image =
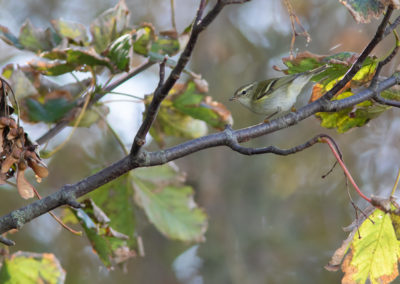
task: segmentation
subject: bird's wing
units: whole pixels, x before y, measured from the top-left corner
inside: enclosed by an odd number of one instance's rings
[[[258,94],[256,98],[258,100],[265,98],[276,90],[280,88],[285,85],[290,84],[293,80],[297,78],[297,76],[284,76],[286,77],[275,78],[266,80],[259,83],[257,89],[255,90],[255,94]]]

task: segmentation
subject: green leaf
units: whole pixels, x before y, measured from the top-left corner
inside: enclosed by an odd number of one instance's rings
[[[292,74],[311,70],[323,65],[328,64],[327,70],[313,77],[313,81],[319,82],[314,87],[310,101],[315,101],[333,87],[343,76],[351,65],[357,58],[357,54],[349,52],[343,52],[328,56],[324,56],[313,54],[309,52],[304,52],[297,55],[296,58],[290,58],[288,57],[283,59],[284,64],[288,67],[287,73]],[[380,105],[371,101],[367,101],[359,104],[352,108],[348,108],[337,112],[329,113],[318,113],[315,115],[321,119],[321,126],[328,128],[336,128],[338,132],[342,133],[347,131],[354,127],[360,127],[366,124],[370,120],[377,117],[391,107]],[[338,100],[348,97],[354,94],[351,90],[353,88],[358,88],[368,83],[372,78],[375,72],[378,61],[375,57],[368,57],[364,62],[361,68],[353,78],[332,100]]]
[[[208,132],[206,123],[200,120],[195,119],[185,114],[178,110],[173,106],[171,101],[167,99],[162,102],[158,115],[150,130],[150,133],[157,143],[161,145],[165,144],[165,136],[170,136],[193,139],[203,136]],[[148,97],[146,101],[146,106],[148,106],[147,102],[151,101]]]
[[[35,69],[41,73],[41,74],[49,76],[56,76],[71,72],[79,68],[72,64],[65,63],[65,61],[62,61],[56,60],[51,62],[39,61],[35,61],[30,63],[31,67]]]
[[[135,219],[133,197],[133,190],[131,180],[129,174],[127,174],[110,182],[90,194],[90,196],[93,200],[107,215],[110,219],[110,226],[120,232],[128,236],[129,238],[127,242],[131,250],[135,250],[137,248],[136,244],[136,240],[134,237],[136,224]]]
[[[148,168],[141,168],[134,171],[133,178],[135,193],[135,198],[137,202],[144,210],[149,219],[161,233],[170,238],[185,241],[194,241],[198,242],[204,240],[204,234],[207,228],[207,218],[203,210],[199,209],[193,200],[193,190],[190,186],[186,186],[182,184],[183,175],[179,173],[175,167],[170,164]]]
[[[132,48],[133,44],[132,39],[132,35],[130,34],[125,34],[120,37],[114,41],[111,45],[107,54],[107,57],[116,65],[119,70],[124,71],[129,71],[130,62],[132,57]]]
[[[178,39],[170,38],[172,37],[162,36],[158,36],[157,40],[151,45],[151,47],[150,51],[154,53],[157,53],[165,55],[166,54],[170,56],[172,56],[179,52],[180,46]]]
[[[51,22],[56,32],[62,37],[70,39],[77,43],[84,43],[88,42],[88,39],[86,27],[83,24],[75,22],[60,19],[58,20],[52,20]]]
[[[21,44],[16,36],[10,32],[8,28],[0,25],[0,38],[6,43],[19,49],[23,49],[24,48],[22,44]]]
[[[75,105],[75,102],[71,102],[63,98],[49,99],[43,104],[31,98],[27,98],[25,102],[26,102],[29,120],[32,122],[40,122],[40,121],[49,123],[53,123],[58,121],[64,117],[66,113],[72,109]]]
[[[336,128],[339,133],[343,133],[355,127],[360,127],[366,124],[370,120],[377,117],[385,111],[390,108],[390,107],[374,103],[371,101],[365,101],[351,108],[348,108],[335,112],[318,113],[315,115],[321,119],[321,126],[328,128]],[[351,92],[346,92],[337,96],[337,100],[346,98],[354,94]]]
[[[151,47],[152,39],[153,41],[155,36],[154,34],[154,30],[152,26],[147,25],[139,28],[134,35],[134,41],[133,48],[135,53],[142,55],[147,56],[148,53]]]
[[[46,283],[53,284],[64,283],[66,275],[57,258],[53,254],[45,253],[41,254],[37,253],[20,252],[16,252],[4,260],[0,273],[0,283],[7,284],[17,284],[21,283],[25,284]]]
[[[45,58],[53,60],[57,59],[64,60],[68,63],[77,66],[87,65],[92,66],[100,65],[101,66],[105,66],[113,70],[108,59],[98,54],[92,49],[81,47],[76,46],[71,48],[60,50],[55,49],[49,52],[42,53],[41,56]]]
[[[223,129],[226,124],[232,124],[233,121],[230,113],[225,106],[218,102],[212,101],[211,97],[208,97],[198,92],[195,83],[191,81],[192,82],[188,82],[186,89],[180,94],[174,97],[173,102],[173,106],[183,113],[189,115],[194,118],[204,121],[211,126],[218,129]]]
[[[129,236],[121,233],[113,229],[110,225],[110,219],[92,200],[88,199],[82,203],[86,206],[82,209],[74,210],[76,216],[79,220],[94,250],[106,267],[111,268],[115,265],[123,262],[130,258],[136,256],[135,251],[131,250],[128,245]]]
[[[43,30],[41,29],[37,29],[33,26],[29,20],[26,20],[22,26],[20,31],[19,40],[20,44],[26,49],[36,52],[50,50],[58,43],[57,40],[60,40],[56,37],[55,37],[50,29]]]
[[[59,50],[61,49],[54,49],[49,52],[45,52],[40,55],[41,57],[52,60],[48,62],[44,61],[36,61],[30,62],[30,66],[35,69],[39,71],[43,74],[51,76],[59,75],[70,72],[76,70],[83,71],[87,71],[86,66],[105,66],[112,71],[114,71],[109,59],[98,54],[92,49],[85,48],[83,47],[75,46],[70,48]]]
[[[368,279],[373,283],[389,283],[398,276],[398,260],[400,256],[399,244],[391,221],[390,214],[385,214],[383,211],[376,209],[362,224],[359,228],[359,234],[355,234],[351,247],[351,252],[345,258],[342,268],[345,274],[342,283],[365,283]]]
[[[378,18],[382,15],[384,11],[388,1],[376,0],[340,0],[340,4],[341,3],[346,6],[346,7],[350,12],[356,21],[360,23],[369,23],[371,20],[371,18]]]
[[[110,43],[129,30],[129,23],[130,13],[124,1],[120,0],[118,4],[113,8],[107,10],[97,17],[91,24],[90,29],[93,39],[92,41],[95,47],[95,50],[99,53],[103,52],[108,47]]]

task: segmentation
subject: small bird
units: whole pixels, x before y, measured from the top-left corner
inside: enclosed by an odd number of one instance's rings
[[[279,113],[280,112],[284,112],[290,110],[296,102],[297,98],[301,93],[305,85],[310,81],[312,77],[326,70],[328,68],[327,64],[314,69],[301,73],[289,75],[282,77],[253,82],[240,87],[234,94],[230,101],[237,101],[255,113],[267,115],[266,120]]]

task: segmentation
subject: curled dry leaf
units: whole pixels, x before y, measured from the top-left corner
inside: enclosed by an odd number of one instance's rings
[[[201,103],[201,105],[206,106],[206,107],[211,109],[216,113],[217,113],[219,117],[221,117],[224,122],[231,125],[233,124],[233,119],[231,115],[231,113],[223,104],[219,102],[213,101],[211,96],[206,96],[204,102]]]
[[[32,169],[39,178],[44,178],[48,176],[49,172],[47,168],[43,162],[39,161],[41,163],[37,163],[37,161],[30,159],[28,161],[29,168],[30,166]]]
[[[21,155],[21,149],[14,147],[12,153],[8,155],[2,163],[1,169],[1,173],[7,173],[12,166],[14,164],[19,161],[19,159]]]
[[[200,78],[196,78],[192,81],[195,83],[196,87],[197,90],[202,93],[208,93],[209,89],[209,87],[208,82],[204,79]]]
[[[25,153],[25,157],[28,162],[28,166],[32,168],[32,169],[39,178],[44,178],[48,176],[49,172],[47,167],[40,159],[35,152],[31,151],[26,151]]]
[[[0,117],[0,128],[3,128],[7,126],[10,128],[16,128],[18,127],[16,122],[12,118],[6,117]]]
[[[18,191],[21,197],[25,199],[33,198],[34,196],[34,191],[33,187],[26,179],[24,175],[24,173],[27,167],[25,163],[26,162],[22,162],[18,164],[17,177],[17,179],[16,177]]]
[[[19,128],[10,128],[9,133],[8,131],[7,138],[8,140],[12,140],[18,137],[21,137],[22,136],[24,132],[22,127],[17,127]],[[21,146],[23,145],[19,146],[19,147],[23,147]]]

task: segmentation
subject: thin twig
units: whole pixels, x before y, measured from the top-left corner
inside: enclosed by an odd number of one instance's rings
[[[350,182],[353,186],[358,194],[364,199],[370,203],[371,203],[371,199],[364,195],[360,189],[355,182],[353,178],[348,170],[339,154],[336,150],[337,149],[335,144],[332,141],[332,140],[326,137],[322,138],[322,140],[326,142],[330,148],[336,159],[339,163]]]
[[[68,231],[75,235],[82,236],[82,232],[81,231],[77,231],[73,229],[68,226],[57,216],[51,211],[47,212],[54,218],[56,222],[57,222],[64,228]],[[37,191],[35,187],[32,187],[35,194],[38,199],[41,200],[42,198],[38,191]]]
[[[348,70],[341,80],[336,83],[332,89],[331,89],[318,100],[328,100],[332,99],[335,94],[336,94],[352,79],[361,68],[364,61],[376,46],[383,38],[385,30],[393,11],[393,5],[389,5],[382,21],[378,27],[376,33],[372,39],[357,59],[353,64]]]
[[[170,0],[171,12],[171,21],[172,27],[174,31],[177,31],[175,17],[175,9],[174,0]]]
[[[145,63],[113,82],[105,86],[103,90],[95,94],[90,101],[88,106],[89,108],[98,101],[106,94],[122,84],[128,80],[142,72],[150,67],[156,63],[150,60]],[[39,138],[35,141],[40,145],[44,144],[55,136],[60,132],[67,126],[68,126],[72,119],[73,119],[73,115],[71,115],[77,108],[82,107],[85,102],[84,100],[80,100],[77,104],[76,108],[72,109],[66,116],[67,118],[55,124],[55,125]]]
[[[300,35],[306,37],[307,44],[311,41],[311,37],[304,27],[303,26],[300,21],[296,14],[294,13],[293,8],[289,0],[283,0],[288,12],[291,24],[292,34],[292,36],[290,48],[290,59],[293,59],[294,55],[293,54],[294,47],[296,36]],[[296,21],[298,25],[302,31],[303,32],[299,33],[296,30],[295,23]]]

